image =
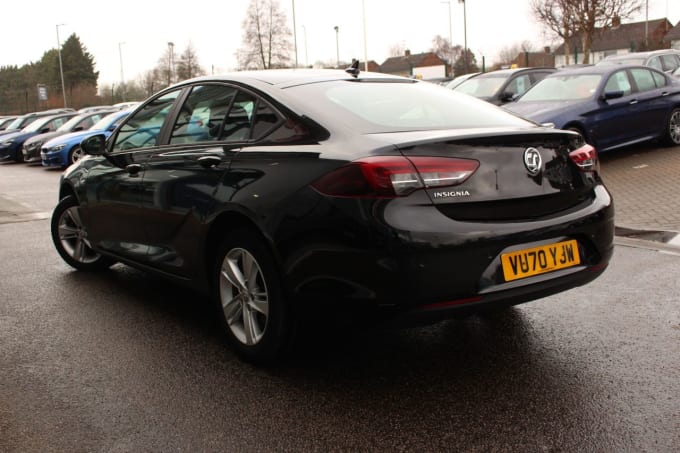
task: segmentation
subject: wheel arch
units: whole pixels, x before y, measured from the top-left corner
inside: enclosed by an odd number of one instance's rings
[[[64,182],[60,185],[58,199],[61,200],[68,196],[72,196],[78,200],[79,202],[79,198],[75,189],[72,185],[66,182]]]
[[[204,254],[205,260],[204,264],[207,276],[214,264],[220,244],[228,232],[240,229],[247,230],[256,234],[278,262],[278,255],[274,249],[272,242],[257,223],[247,215],[241,212],[231,210],[220,213],[210,224],[206,237],[204,245]]]

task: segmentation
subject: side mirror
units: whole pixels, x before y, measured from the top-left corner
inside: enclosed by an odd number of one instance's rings
[[[515,95],[514,93],[510,92],[503,92],[500,97],[500,100],[503,102],[508,102],[512,101]]]
[[[106,151],[106,138],[104,134],[99,134],[89,137],[81,142],[81,148],[85,154],[92,155],[103,155]]]
[[[620,90],[616,91],[609,91],[605,92],[602,96],[602,99],[605,101],[612,99],[615,99],[620,98],[624,96],[624,91]]]
[[[43,127],[45,128],[40,129],[39,133],[42,134],[49,132],[50,132],[50,128],[48,127]]]
[[[84,127],[82,126],[79,126],[75,127],[72,131],[72,132],[76,132],[84,130]]]

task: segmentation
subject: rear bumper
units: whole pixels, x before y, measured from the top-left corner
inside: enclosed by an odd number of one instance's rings
[[[308,230],[305,236],[305,246],[298,252],[281,251],[285,280],[290,283],[291,298],[313,308],[332,307],[336,309],[349,308],[361,317],[414,318],[425,322],[505,305],[512,305],[551,295],[590,282],[605,270],[613,253],[614,225],[614,207],[612,198],[603,186],[597,186],[592,202],[574,211],[547,219],[518,222],[475,223],[454,221],[442,214],[425,199],[414,197],[374,202],[372,206],[361,206],[356,200],[348,200],[345,207],[337,210],[350,214],[354,207],[361,211],[336,219],[334,237],[317,238]],[[504,280],[499,256],[506,251],[560,241],[574,238],[578,242],[581,265],[510,282]],[[370,231],[351,219],[364,217],[369,213],[375,217],[376,223]]]

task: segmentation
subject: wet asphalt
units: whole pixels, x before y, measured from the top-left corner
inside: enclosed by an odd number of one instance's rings
[[[331,331],[311,335],[287,363],[267,370],[243,363],[226,347],[211,303],[201,296],[122,265],[100,274],[77,273],[60,261],[49,240],[49,221],[39,215],[51,202],[49,191],[33,183],[31,196],[9,194],[1,183],[0,196],[31,212],[0,224],[0,388],[0,451],[378,451],[679,451],[680,441],[680,253],[672,248],[658,251],[651,242],[644,247],[618,243],[611,266],[601,277],[587,286],[513,308],[500,315],[453,320],[426,327],[398,330]]]

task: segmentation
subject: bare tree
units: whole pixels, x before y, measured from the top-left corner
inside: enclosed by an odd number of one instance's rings
[[[242,46],[237,53],[240,68],[270,69],[289,65],[291,58],[292,47],[290,39],[292,35],[287,26],[287,19],[279,4],[278,0],[251,0],[242,24],[244,31]]]
[[[392,44],[389,48],[388,53],[388,57],[395,57],[404,56],[405,52],[405,46],[403,42],[399,43]]]
[[[453,46],[449,39],[443,37],[437,34],[433,39],[432,43],[433,45],[431,51],[435,53],[438,57],[447,62],[452,66],[457,59],[457,58],[461,56],[463,52],[462,46],[458,45]]]
[[[191,42],[187,46],[182,54],[181,54],[177,64],[176,70],[177,80],[184,80],[203,75],[207,72],[200,66],[196,52]]]
[[[589,63],[592,43],[598,31],[612,26],[614,21],[629,18],[641,8],[643,0],[531,0],[530,5],[534,15],[550,32],[563,40],[566,63],[569,64],[570,42],[573,38],[579,37],[583,54],[583,63]]]
[[[580,0],[531,0],[530,5],[533,14],[540,23],[547,29],[549,34],[553,34],[564,41],[565,64],[569,64],[570,46],[570,42],[578,29],[574,3]]]
[[[526,40],[520,43],[516,43],[502,48],[498,54],[498,63],[502,66],[506,66],[511,64],[517,59],[520,54],[529,53],[533,52],[535,47],[533,42]]]

